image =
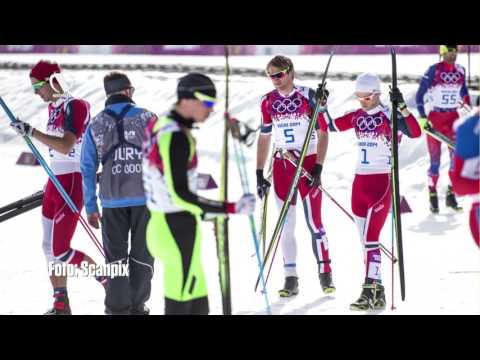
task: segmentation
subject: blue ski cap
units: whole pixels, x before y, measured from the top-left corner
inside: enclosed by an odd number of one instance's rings
[[[380,80],[376,74],[370,73],[363,73],[358,76],[356,80],[355,88],[355,92],[370,93],[380,94],[381,93],[380,88]]]
[[[177,86],[177,93],[178,99],[194,99],[198,98],[194,94],[195,92],[200,93],[207,96],[211,98],[216,98],[216,89],[214,84],[212,80],[207,76],[203,74],[199,73],[190,73],[180,79]]]

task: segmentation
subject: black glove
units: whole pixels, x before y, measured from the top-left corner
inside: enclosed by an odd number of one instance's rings
[[[323,167],[321,164],[315,164],[315,166],[311,174],[312,179],[310,180],[309,185],[309,186],[317,188],[320,184],[321,186],[321,174]]]
[[[396,87],[392,89],[390,89],[390,99],[392,103],[396,103],[399,107],[403,107],[401,105],[402,103],[404,107],[405,105],[405,101],[403,96],[399,89]]]
[[[257,182],[257,193],[260,199],[262,199],[268,192],[271,185],[264,177],[263,174],[263,170],[259,169],[256,170]]]
[[[317,101],[320,100],[322,106],[326,104],[329,95],[329,91],[326,88],[326,82],[323,87],[320,84],[318,87],[316,92],[315,97]]]

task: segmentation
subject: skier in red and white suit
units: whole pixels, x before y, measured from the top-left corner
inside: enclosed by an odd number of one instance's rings
[[[30,73],[30,79],[35,93],[48,103],[48,112],[49,116],[46,133],[42,132],[19,120],[11,123],[12,128],[19,134],[23,136],[27,135],[41,142],[49,147],[49,151],[52,171],[79,211],[83,208],[82,176],[80,170],[80,152],[84,131],[90,116],[89,112],[90,106],[86,101],[74,98],[64,91],[60,68],[58,64],[42,60],[33,67]],[[89,264],[96,264],[89,256],[78,250],[71,248],[70,244],[78,222],[79,215],[72,212],[50,179],[45,186],[42,207],[43,241],[43,249],[49,264],[69,263],[79,267],[84,260]],[[67,276],[63,275],[50,274],[50,278],[54,292],[54,307],[46,313],[51,315],[64,314],[71,314],[67,292]],[[105,277],[98,277],[98,281],[104,281]]]
[[[271,79],[275,89],[264,96],[261,102],[262,124],[257,149],[257,192],[261,199],[270,185],[264,178],[263,170],[269,152],[272,132],[274,137],[275,148],[289,150],[294,156],[299,157],[310,121],[317,121],[312,119],[315,106],[315,90],[308,88],[293,85],[294,75],[293,64],[289,58],[282,56],[275,56],[266,67],[267,74]],[[328,143],[328,136],[327,127],[319,128],[317,123],[316,129],[313,133],[304,162],[303,167],[312,174],[314,181],[310,183],[304,176],[300,178],[298,189],[302,200],[307,224],[311,233],[313,251],[317,262],[320,281],[324,293],[331,293],[335,291],[332,279],[327,237],[321,221],[321,204],[322,194],[318,187],[323,163],[326,154]],[[296,268],[297,247],[294,234],[296,217],[296,193],[288,211],[280,238],[280,242],[283,254],[285,279],[284,288],[279,292],[280,296],[286,297],[298,294],[298,276]],[[289,161],[282,159],[279,152],[274,151],[273,174],[274,190],[278,208],[281,209],[286,198],[295,173],[296,169]]]
[[[356,79],[355,94],[360,103],[361,108],[334,119],[329,119],[329,127],[331,131],[345,131],[353,128],[357,137],[358,155],[355,177],[353,182],[351,203],[354,216],[359,232],[364,251],[364,260],[366,267],[362,296],[350,306],[352,310],[381,309],[385,307],[384,289],[381,283],[381,260],[379,236],[391,206],[391,143],[392,133],[390,116],[391,110],[380,103],[380,80],[375,74],[363,73]],[[408,110],[399,89],[392,89],[391,96],[399,103],[398,124],[398,130],[410,137],[415,138],[421,136],[421,130],[414,116]],[[319,117],[319,122],[327,124],[323,115]]]
[[[470,99],[466,83],[465,70],[462,65],[456,64],[457,52],[457,45],[440,45],[440,54],[444,60],[431,66],[430,66],[422,79],[416,95],[416,99],[419,116],[419,122],[424,126],[428,123],[431,127],[451,139],[455,141],[455,133],[453,129],[453,124],[459,117],[459,113],[466,110],[470,107]],[[434,214],[439,212],[437,185],[440,174],[441,142],[427,134],[427,143],[430,156],[430,166],[428,170],[428,183],[430,203],[430,209]],[[446,206],[458,211],[461,210],[450,185],[447,188],[445,200]],[[430,99],[431,111],[427,114],[425,110],[424,98],[427,93]],[[452,164],[453,150],[449,148],[450,160],[450,171]]]

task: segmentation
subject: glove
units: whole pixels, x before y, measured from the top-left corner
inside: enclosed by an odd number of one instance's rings
[[[326,82],[322,88],[320,84],[316,92],[315,97],[317,101],[320,100],[321,102],[321,106],[325,106],[326,105],[329,94],[329,92],[326,88]]]
[[[231,131],[232,136],[237,139],[240,139],[241,137],[241,133],[239,125],[239,120],[230,116],[231,115],[227,112],[225,112],[225,116],[228,120],[228,125]]]
[[[271,183],[266,180],[263,176],[263,170],[259,169],[256,171],[257,181],[257,193],[260,199],[261,199],[266,195],[269,190]]]
[[[421,128],[424,129],[429,129],[433,128],[433,126],[431,122],[425,117],[420,117],[422,118],[418,118],[418,122]]]
[[[34,128],[29,125],[29,124],[17,119],[17,120],[10,123],[10,126],[21,136],[27,136],[31,137],[33,133]]]
[[[393,88],[390,88],[390,99],[392,103],[397,103],[400,108],[400,104],[405,104],[405,99],[404,101],[403,95],[397,87]]]
[[[315,166],[311,174],[312,178],[309,182],[309,184],[308,185],[315,188],[321,185],[321,174],[323,167],[321,164],[315,164]]]
[[[472,109],[469,105],[462,100],[459,100],[457,104],[458,108],[457,107],[457,111],[460,117],[464,117],[469,114]]]
[[[253,213],[255,209],[255,204],[256,200],[255,195],[251,194],[244,194],[234,205],[234,213],[239,214],[245,214],[249,215]]]
[[[392,103],[396,103],[397,105],[398,110],[401,112],[402,116],[407,117],[410,113],[408,110],[406,103],[404,99],[403,95],[397,87],[392,89],[390,86],[390,99]]]

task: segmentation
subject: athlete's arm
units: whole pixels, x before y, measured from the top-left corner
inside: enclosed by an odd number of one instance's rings
[[[80,163],[80,167],[82,175],[85,208],[88,215],[99,211],[97,203],[96,188],[96,173],[99,165],[97,148],[93,138],[91,126],[89,126],[86,131],[84,140],[82,144]]]
[[[422,133],[420,126],[417,121],[415,117],[410,113],[406,116],[402,116],[402,115],[399,111],[398,114],[398,129],[403,133],[409,137],[411,138],[415,138],[419,137]]]
[[[435,65],[432,65],[423,76],[419,87],[416,94],[416,101],[417,107],[420,117],[425,118],[426,118],[426,115],[424,107],[424,96],[425,94],[428,90],[432,83],[435,73]]]
[[[346,114],[345,115],[334,119],[330,118],[330,120],[329,127],[330,131],[345,131],[350,129],[353,128],[352,119],[355,112],[353,111]]]
[[[77,100],[72,100],[67,105],[65,113],[64,129],[64,133],[62,137],[59,137],[46,134],[36,129],[33,132],[32,137],[43,143],[53,149],[63,154],[67,155],[75,145],[78,137],[83,133],[83,128],[85,120],[88,116],[88,109],[84,104]]]
[[[200,215],[205,212],[212,213],[226,213],[226,203],[207,199],[194,194],[189,188],[187,175],[190,149],[190,145],[187,136],[182,132],[175,132],[160,136],[158,145],[164,168],[164,176],[166,184],[173,201],[180,207],[196,215]]]
[[[258,139],[257,146],[257,156],[256,169],[261,170],[263,170],[269,153],[271,141],[271,133],[267,134],[265,134],[261,133]]]

